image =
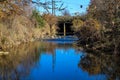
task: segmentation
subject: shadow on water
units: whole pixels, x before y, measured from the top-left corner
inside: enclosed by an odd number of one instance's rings
[[[120,73],[120,68],[118,67],[119,63],[117,58],[114,59],[112,56],[104,56],[104,55],[100,57],[93,55],[91,57],[91,55],[84,52],[80,51],[77,50],[72,43],[65,43],[65,42],[61,44],[61,42],[39,42],[40,41],[32,43],[20,45],[19,47],[8,50],[10,51],[10,54],[8,55],[4,55],[0,56],[0,80],[106,80],[111,78],[111,80],[114,79],[119,80],[119,77],[117,76],[120,76],[119,71]]]

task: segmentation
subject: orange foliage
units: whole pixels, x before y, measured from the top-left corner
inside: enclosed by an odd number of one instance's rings
[[[28,6],[26,5],[30,4],[31,0],[0,0],[0,18],[3,17],[3,13],[5,17],[6,15],[6,17],[10,15],[13,15],[18,14],[19,15],[24,14],[24,10],[25,6]]]
[[[54,16],[50,14],[44,14],[43,17],[47,23],[51,26],[57,23],[57,18]]]
[[[50,35],[54,35],[56,32],[57,27],[56,26],[57,22],[57,18],[53,15],[49,14],[45,14],[44,13],[43,18],[47,23],[49,25],[50,31]]]

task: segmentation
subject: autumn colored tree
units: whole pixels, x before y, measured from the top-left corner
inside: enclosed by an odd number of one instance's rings
[[[73,29],[76,31],[80,29],[80,27],[85,23],[79,18],[74,18],[72,22],[73,26]]]
[[[88,9],[88,14],[90,18],[92,18],[97,19],[100,23],[101,21],[102,27],[103,39],[106,39],[103,41],[106,41],[109,45],[113,45],[114,47],[114,52],[115,54],[120,52],[117,52],[120,44],[119,38],[120,40],[120,34],[119,36],[120,32],[120,0],[91,0],[91,4]]]
[[[55,25],[57,24],[57,20],[56,16],[49,14],[43,14],[43,18],[48,24],[50,28],[50,33],[52,36],[52,29],[56,29],[56,26]]]
[[[107,23],[111,25],[112,27],[112,24],[117,22],[116,19],[117,21],[120,17],[120,13],[119,15],[120,11],[120,0],[91,0],[91,4],[88,9],[88,13],[90,17],[95,18],[102,22],[103,23]]]
[[[100,39],[100,30],[101,26],[99,22],[97,20],[93,19],[89,19],[87,20],[83,23],[82,24],[78,30],[77,34],[81,41],[82,42],[84,43],[82,44],[91,44],[92,42],[92,44],[96,42]]]
[[[29,3],[30,5],[31,0],[2,0],[0,3],[0,12],[7,16],[7,15],[16,14],[20,14],[18,15],[23,14],[24,11],[24,7],[28,5]]]

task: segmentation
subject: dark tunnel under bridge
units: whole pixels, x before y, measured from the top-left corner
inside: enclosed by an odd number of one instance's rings
[[[59,21],[58,24],[58,28],[57,33],[58,31],[57,35],[64,36],[74,35],[74,32],[72,26],[72,24],[73,26],[72,21]]]

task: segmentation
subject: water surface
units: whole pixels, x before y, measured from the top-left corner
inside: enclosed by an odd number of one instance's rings
[[[106,68],[107,66],[105,63],[103,67],[103,65],[101,62],[101,58],[96,58],[97,56],[90,55],[82,51],[78,51],[74,45],[73,46],[73,42],[51,42],[52,41],[46,42],[47,41],[43,42],[38,41],[33,43],[21,45],[18,48],[10,49],[11,54],[4,56],[6,55],[0,56],[0,80],[107,80],[107,79],[112,77],[107,74],[107,72],[108,72]],[[115,80],[119,80],[119,74],[116,74]],[[112,74],[113,73],[109,74],[112,75]]]

